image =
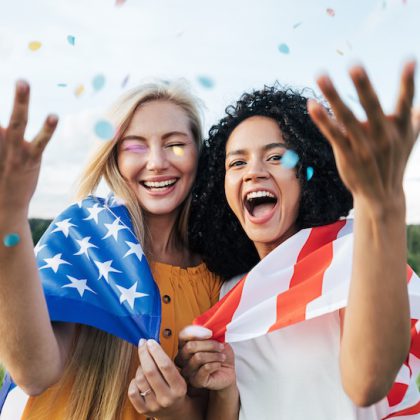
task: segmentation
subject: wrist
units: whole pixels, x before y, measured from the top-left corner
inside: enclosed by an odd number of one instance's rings
[[[358,220],[362,217],[366,217],[380,222],[385,223],[390,221],[394,223],[402,220],[405,224],[406,210],[406,206],[404,192],[402,195],[396,196],[392,199],[384,201],[370,200],[366,200],[365,198],[354,196],[354,208],[355,216]]]
[[[214,390],[210,391],[211,395],[221,400],[232,400],[232,398],[235,398],[239,396],[239,390],[238,390],[236,382],[227,387],[219,390]]]

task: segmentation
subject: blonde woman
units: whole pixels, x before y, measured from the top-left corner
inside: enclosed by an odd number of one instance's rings
[[[142,342],[138,352],[134,346],[114,336],[89,326],[71,323],[51,323],[33,251],[30,230],[27,220],[29,203],[36,187],[43,152],[57,125],[57,117],[50,115],[34,141],[24,141],[29,102],[29,85],[19,80],[9,126],[0,131],[0,235],[3,239],[9,232],[17,232],[21,241],[14,246],[0,245],[0,358],[16,384],[30,395],[22,419],[89,419],[112,420],[145,419],[144,415],[162,418],[200,418],[203,399],[188,397],[186,384],[172,362],[178,347],[178,332],[194,318],[217,301],[220,287],[219,278],[209,272],[198,256],[189,251],[186,239],[186,228],[190,199],[190,191],[196,175],[198,154],[201,141],[201,121],[196,101],[180,84],[162,83],[146,85],[128,92],[115,106],[114,118],[118,131],[113,141],[103,144],[83,173],[79,194],[81,198],[94,193],[101,179],[105,180],[115,195],[123,200],[130,215],[134,231],[148,258],[153,276],[159,288],[162,300],[161,346],[154,341]]]

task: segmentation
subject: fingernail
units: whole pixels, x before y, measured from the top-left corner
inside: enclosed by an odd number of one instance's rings
[[[156,348],[158,344],[154,339],[149,339],[148,341],[147,339],[147,344],[149,348]]]
[[[16,84],[17,92],[20,94],[26,93],[27,90],[29,86],[27,82],[25,80],[21,79],[16,82]]]
[[[139,341],[139,347],[143,345],[146,341],[144,338],[141,338]]]
[[[57,124],[58,120],[58,116],[55,114],[50,114],[47,119],[47,120],[50,125],[54,125]]]

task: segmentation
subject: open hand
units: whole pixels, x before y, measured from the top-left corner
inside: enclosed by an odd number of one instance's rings
[[[9,208],[15,210],[27,210],[31,198],[35,190],[39,174],[42,155],[46,146],[53,134],[57,125],[58,120],[56,116],[50,115],[47,117],[42,128],[32,142],[25,141],[24,136],[28,118],[29,98],[29,85],[23,81],[18,81],[16,85],[16,90],[13,109],[8,127],[4,128],[0,126],[0,209]]]

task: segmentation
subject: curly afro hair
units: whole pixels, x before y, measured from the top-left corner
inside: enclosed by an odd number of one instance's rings
[[[281,88],[277,83],[273,86],[243,94],[237,103],[226,108],[226,116],[210,129],[208,139],[204,142],[199,162],[198,177],[192,193],[192,202],[189,229],[189,242],[192,250],[200,254],[210,270],[218,274],[224,279],[229,279],[239,274],[247,272],[260,260],[253,243],[246,235],[235,215],[228,206],[224,191],[225,163],[225,150],[228,139],[233,130],[243,121],[252,116],[263,116],[271,118],[277,122],[287,147],[299,155],[299,161],[295,169],[301,186],[301,199],[297,223],[298,229],[329,224],[348,214],[353,205],[352,195],[340,180],[331,146],[312,121],[307,110],[307,99],[302,93],[289,88]],[[307,172],[308,167],[313,167],[313,176],[308,181]]]

